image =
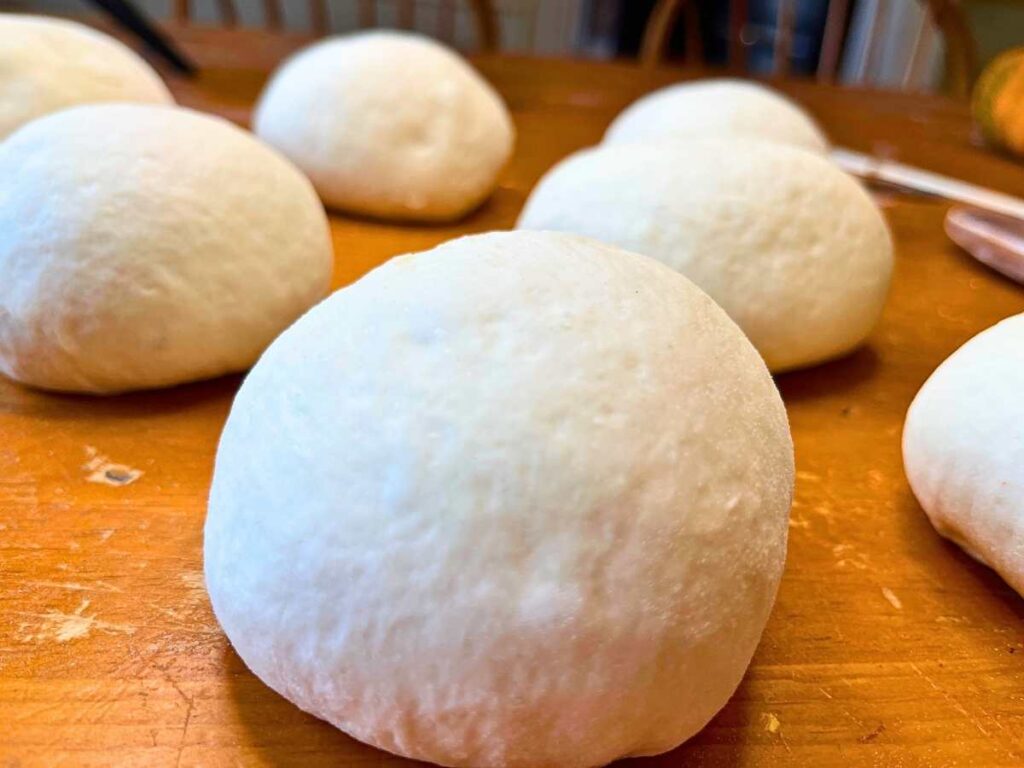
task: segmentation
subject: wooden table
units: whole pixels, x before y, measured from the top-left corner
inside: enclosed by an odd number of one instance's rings
[[[899,248],[893,290],[883,321],[866,348],[839,362],[780,377],[796,443],[798,475],[787,568],[777,604],[751,669],[731,702],[703,732],[672,754],[635,762],[633,766],[1007,766],[1024,765],[1024,603],[995,576],[935,535],[904,481],[899,446],[905,407],[933,368],[969,337],[1007,315],[1024,311],[1024,290],[981,266],[953,247],[942,234],[943,204],[927,199],[888,199],[884,204]],[[398,766],[410,763],[363,746],[295,708],[255,680],[232,651],[212,616],[202,582],[202,524],[216,441],[239,378],[232,377],[171,390],[103,399],[42,394],[0,381],[0,766]],[[490,204],[468,219],[451,227],[410,228],[335,218],[336,284],[342,286],[395,254],[425,248],[462,233],[511,227],[532,184],[551,164],[574,149],[595,142],[616,112],[639,94],[682,76],[676,70],[645,74],[632,66],[488,57],[476,62],[509,101],[519,132],[518,153]],[[965,108],[940,99],[841,90],[794,83],[783,86],[813,111],[838,144],[892,152],[904,160],[1024,196],[1024,168],[973,146]],[[171,82],[182,102],[243,120],[268,70],[297,40],[237,33],[179,33],[187,49],[211,68],[198,83]],[[108,461],[143,471],[135,482],[120,487],[99,482]]]

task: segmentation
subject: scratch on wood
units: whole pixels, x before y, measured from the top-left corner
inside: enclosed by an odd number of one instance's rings
[[[203,571],[186,571],[180,575],[180,579],[185,586],[191,590],[205,591],[205,585]]]
[[[940,687],[912,661],[909,666],[921,677],[936,691],[941,694],[948,703],[952,704],[955,709],[964,716],[986,737],[990,736],[989,732],[982,726],[976,717],[972,716],[956,698]]]
[[[864,728],[865,724],[862,720],[853,714],[849,709],[844,706],[840,705],[842,712],[853,722],[860,728]]]
[[[979,706],[978,708],[987,719],[987,720],[993,724],[1001,731],[1005,731],[1005,729],[996,717],[989,712],[983,708]]]
[[[839,641],[846,641],[844,636],[841,628],[837,622],[833,621],[832,620],[831,625],[836,637]]]
[[[769,712],[761,714],[761,720],[765,731],[778,737],[784,748],[786,749],[787,753],[791,753],[791,749],[788,744],[781,730],[781,722],[775,713]]]
[[[866,570],[869,568],[867,555],[861,552],[857,552],[853,546],[848,544],[837,544],[832,549],[833,555],[837,558],[836,565],[837,568],[853,567],[859,570]]]
[[[831,508],[826,505],[816,505],[814,508],[814,512],[826,518],[832,518],[832,512]]]
[[[187,733],[193,712],[194,708],[194,696],[188,696],[174,680],[168,676],[165,678],[169,684],[186,703],[187,708],[180,738],[177,750],[176,768],[180,768],[182,757],[186,743]]]
[[[885,725],[883,723],[879,723],[872,731],[857,738],[857,741],[863,744],[870,743],[876,740],[886,729]]]
[[[182,621],[182,616],[180,613],[169,608],[166,608],[155,603],[149,602],[147,601],[147,605],[152,609],[176,621]]]
[[[901,601],[893,591],[887,587],[882,587],[881,590],[883,597],[897,610],[902,610],[903,606]]]
[[[29,581],[31,582],[24,582],[27,586],[60,589],[71,591],[90,591],[123,592],[120,588],[103,581],[97,581],[87,585],[75,582]]]
[[[51,640],[62,643],[85,637],[94,629],[109,634],[133,634],[136,630],[135,626],[102,621],[94,615],[89,616],[84,613],[90,604],[90,600],[86,599],[71,614],[58,611],[49,611],[42,614],[20,613],[19,615],[32,617],[41,620],[33,626],[29,623],[22,623],[19,627],[19,637],[24,642],[41,642]]]
[[[89,482],[109,485],[117,487],[129,485],[139,479],[145,472],[126,465],[110,461],[106,455],[100,453],[94,446],[86,445],[85,451],[88,458],[81,468],[88,473],[85,479]]]

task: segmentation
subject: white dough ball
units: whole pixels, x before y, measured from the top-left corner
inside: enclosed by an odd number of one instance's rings
[[[828,141],[813,119],[799,106],[781,94],[765,86],[750,82],[728,79],[714,79],[682,83],[658,90],[638,100],[628,107],[613,121],[604,138],[605,143],[647,143],[653,140],[722,137],[733,135],[798,146],[824,154],[828,147]]]
[[[429,252],[395,259],[317,306],[276,341],[249,375],[236,398],[219,445],[205,533],[205,579],[217,617],[243,660],[266,683],[302,708],[376,747],[449,766],[521,768],[598,766],[622,756],[661,753],[695,734],[726,702],[739,683],[765,626],[783,569],[794,469],[786,412],[763,362],[729,318],[690,282],[655,261],[589,240],[557,233],[491,233],[455,240]]]
[[[248,368],[275,336],[328,291],[333,263],[327,218],[309,182],[292,165],[245,132],[223,120],[183,109],[142,105],[93,105],[69,109],[31,122],[0,144],[0,371],[27,384],[50,389],[102,393],[175,384]]]
[[[775,372],[818,363],[846,353],[863,342],[879,318],[887,293],[893,264],[891,239],[882,215],[861,185],[821,156],[796,148],[753,140],[704,140],[683,144],[603,146],[575,154],[551,170],[534,189],[519,220],[518,228],[565,231],[590,236],[661,260],[694,281],[732,316]]]
[[[116,39],[85,26],[68,20],[0,13],[0,140],[25,123],[40,116],[75,105],[102,102],[143,102],[165,104],[173,103],[172,96],[156,72],[140,57]]]
[[[1024,313],[1005,320],[974,337],[940,365],[923,386],[908,411],[903,438],[903,457],[911,488],[937,531],[995,570],[1019,593],[1024,595]]]
[[[508,112],[498,93],[455,52],[422,36],[390,31],[376,31],[329,39],[303,50],[279,68],[259,100],[254,117],[254,131],[287,155],[308,175],[328,207],[383,218],[427,221],[456,219],[480,205],[496,186],[498,176],[513,151],[514,129]]]

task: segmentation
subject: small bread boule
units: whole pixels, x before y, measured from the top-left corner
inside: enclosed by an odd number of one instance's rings
[[[938,367],[921,388],[908,410],[903,437],[903,456],[906,473],[914,493],[935,529],[978,560],[996,570],[1011,587],[1024,596],[1024,314],[1011,317],[973,337]]]
[[[132,50],[117,40],[89,27],[69,20],[17,14],[0,14],[0,140],[34,118],[76,105],[105,102],[137,102],[173,105],[173,98],[156,71]]]
[[[80,106],[31,121],[0,144],[0,371],[21,382],[46,389],[101,393],[165,386],[246,369],[279,332],[326,293],[334,264],[326,214],[307,179],[285,159],[241,129],[221,119],[174,107],[118,104]]]
[[[508,111],[496,91],[455,52],[425,37],[392,31],[375,31],[328,39],[301,51],[278,69],[259,100],[254,117],[254,132],[293,160],[309,176],[327,207],[381,218],[416,221],[443,221],[459,218],[480,205],[496,186],[498,175],[511,155],[515,133]]]
[[[681,140],[735,136],[753,138],[800,147],[823,154],[828,148],[828,140],[815,122],[800,106],[773,89],[758,83],[733,79],[710,79],[681,83],[658,90],[634,102],[615,119],[605,134],[604,142],[608,144],[627,143],[647,143],[658,140]]]
[[[864,341],[879,319],[887,294],[893,265],[892,244],[884,218],[862,186],[823,157],[795,147],[749,139],[728,138],[658,144],[601,146],[572,155],[549,171],[532,192],[516,226],[523,229],[566,231],[588,236],[661,260],[692,280],[722,306],[750,338],[773,372],[813,365],[847,353]]]

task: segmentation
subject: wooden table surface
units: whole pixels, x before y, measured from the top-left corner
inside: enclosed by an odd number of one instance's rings
[[[898,245],[894,285],[882,323],[864,349],[841,361],[779,378],[794,432],[798,473],[787,566],[777,604],[751,668],[734,698],[703,732],[672,754],[633,762],[633,766],[1007,766],[1024,765],[1024,603],[994,575],[936,536],[905,483],[899,450],[903,415],[917,389],[937,364],[968,338],[1005,316],[1024,311],[1024,290],[959,253],[941,233],[945,204],[926,198],[883,200]],[[40,394],[0,380],[0,766],[399,766],[411,763],[364,746],[294,708],[255,679],[234,654],[212,616],[202,581],[202,527],[215,447],[239,376],[162,391],[102,399]],[[633,66],[494,57],[476,61],[509,101],[519,132],[518,152],[491,202],[454,227],[401,227],[337,217],[332,221],[339,287],[398,253],[423,249],[459,234],[511,227],[532,183],[553,163],[574,149],[596,142],[612,116],[638,94],[684,76],[675,70],[644,74]],[[860,92],[792,83],[782,87],[807,105],[838,144],[877,151],[1024,197],[1024,167],[975,147],[965,108],[939,98]],[[244,121],[268,69],[299,40],[255,34],[181,32],[185,47],[210,68],[197,83],[171,82],[181,102]],[[101,483],[109,464],[125,465],[143,473],[127,486]]]

